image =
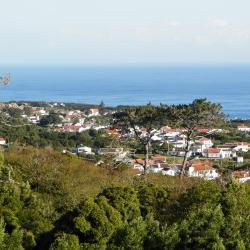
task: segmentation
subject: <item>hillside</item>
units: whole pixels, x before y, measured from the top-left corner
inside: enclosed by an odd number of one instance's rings
[[[248,184],[239,184],[234,181],[229,183],[209,181],[193,178],[185,178],[181,180],[176,177],[169,177],[158,175],[147,175],[143,177],[138,177],[128,170],[120,171],[94,165],[71,156],[63,155],[51,149],[42,149],[30,147],[13,146],[10,150],[1,155],[1,193],[0,197],[1,233],[0,244],[8,249],[132,249],[249,249],[250,245],[249,236],[250,189]]]

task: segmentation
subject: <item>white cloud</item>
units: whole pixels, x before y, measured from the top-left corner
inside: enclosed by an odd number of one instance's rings
[[[174,20],[169,20],[171,21],[167,21],[162,24],[166,27],[171,27],[175,28],[176,27],[180,27],[181,25],[182,24],[178,21]]]
[[[229,26],[229,24],[226,20],[220,19],[209,19],[208,24],[210,27],[220,28],[224,28]]]
[[[210,39],[208,39],[210,38],[204,35],[196,35],[195,37],[194,35],[193,41],[195,44],[200,45],[211,45],[212,43]]]
[[[240,39],[247,40],[249,40],[250,38],[250,30],[243,30],[239,31],[238,35]]]

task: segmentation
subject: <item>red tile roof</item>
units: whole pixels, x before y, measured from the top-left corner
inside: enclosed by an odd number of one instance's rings
[[[203,152],[210,154],[217,154],[221,152],[221,149],[215,148],[211,148],[207,149]]]
[[[241,178],[250,177],[250,172],[246,171],[234,171],[233,174],[234,177],[237,178]]]
[[[212,162],[210,161],[199,161],[192,163],[192,167],[194,167],[195,171],[211,170],[213,169],[212,166]]]
[[[210,139],[203,137],[204,138],[200,138],[199,141],[210,141]]]
[[[158,155],[154,155],[156,156],[152,156],[151,159],[154,161],[161,161],[165,162],[167,158],[166,156]]]

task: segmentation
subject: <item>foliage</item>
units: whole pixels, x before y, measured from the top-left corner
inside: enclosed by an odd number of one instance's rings
[[[43,149],[16,146],[12,148],[1,157],[0,180],[0,249],[42,249],[59,250],[102,249],[223,249],[250,249],[250,198],[250,185],[233,182],[228,183],[188,178],[184,177],[182,181],[178,178],[147,174],[146,178],[134,177],[129,170],[119,171],[115,170],[111,171],[76,158],[63,155],[51,149]],[[11,173],[11,179],[5,177],[6,171]]]
[[[50,113],[50,114],[41,118],[40,123],[42,126],[46,126],[52,124],[60,124],[62,121],[61,117],[58,114],[54,113]]]
[[[114,127],[120,129],[124,132],[128,133],[132,133],[133,136],[138,143],[140,143],[143,148],[144,158],[144,172],[146,171],[148,164],[149,150],[151,138],[155,135],[156,129],[163,125],[163,116],[162,110],[160,107],[149,104],[144,106],[129,108],[123,110],[115,113],[113,119],[114,117],[113,123]],[[143,134],[143,130],[145,130]]]
[[[224,114],[222,111],[222,106],[219,104],[213,103],[204,99],[195,99],[191,104],[187,104],[173,105],[165,108],[165,112],[168,119],[170,125],[172,125],[177,128],[182,129],[184,134],[186,135],[186,142],[187,140],[185,151],[185,155],[182,166],[181,176],[184,175],[190,149],[191,142],[195,137],[198,129],[203,127],[210,128],[220,128],[226,123],[226,119]]]
[[[80,246],[78,237],[75,235],[67,234],[63,233],[60,235],[58,235],[54,243],[51,245],[50,250],[80,250]]]
[[[102,131],[97,131],[93,130],[85,131],[81,133],[68,133],[70,132],[63,133],[55,132],[46,128],[37,126],[36,125],[24,126],[17,127],[5,126],[4,125],[0,131],[0,136],[7,138],[10,143],[17,143],[35,146],[40,148],[51,147],[56,149],[60,149],[65,148],[72,149],[82,144],[94,148],[99,148],[108,146],[111,142],[111,139],[105,135]]]

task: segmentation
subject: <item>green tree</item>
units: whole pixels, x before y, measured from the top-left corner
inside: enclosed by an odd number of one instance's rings
[[[18,108],[9,108],[6,110],[9,115],[14,118],[20,118],[22,113],[22,110]]]
[[[42,118],[40,121],[40,125],[45,126],[52,124],[59,124],[63,121],[62,120],[59,115],[55,113],[52,113],[48,115],[43,117]]]
[[[5,225],[2,218],[0,221],[0,250],[23,250],[22,244],[23,232],[18,228],[14,229],[10,234],[6,232],[5,227]]]
[[[24,110],[24,112],[27,116],[31,116],[32,114],[32,107],[29,106],[25,106],[23,110]]]
[[[178,232],[180,240],[175,249],[198,249],[196,250],[203,249],[213,249],[222,250],[226,249],[223,243],[223,240],[220,235],[221,229],[224,223],[224,219],[221,207],[220,205],[214,208],[205,205],[197,209],[190,212],[187,216],[178,226]]]
[[[219,104],[213,103],[204,99],[196,99],[190,104],[173,105],[165,108],[165,113],[168,118],[170,125],[177,127],[183,130],[183,132],[186,136],[186,141],[187,141],[185,149],[185,154],[184,159],[182,164],[181,177],[184,175],[190,153],[191,143],[196,136],[198,129],[202,127],[217,128],[225,124],[225,116],[222,110],[222,106]]]
[[[99,110],[100,114],[104,114],[105,110],[105,104],[103,100],[102,100],[100,104],[99,105]]]
[[[140,216],[140,204],[137,195],[136,191],[132,188],[128,187],[113,187],[111,188],[107,188],[103,190],[104,191],[100,193],[99,197],[105,197],[110,205],[120,212],[119,213],[123,216],[122,217],[123,221],[130,221]]]
[[[250,245],[249,236],[250,231],[249,224],[250,220],[249,216],[250,212],[250,206],[249,195],[246,190],[245,186],[240,184],[233,181],[232,183],[228,184],[227,188],[223,192],[221,203],[222,203],[222,208],[225,218],[225,222],[223,228],[223,232],[222,234],[225,240],[225,244],[228,249],[249,249]]]
[[[84,247],[90,247],[94,245],[99,246],[100,248],[104,247],[114,232],[121,224],[121,217],[118,211],[108,204],[107,199],[103,197],[98,197],[95,201],[90,198],[86,200],[80,209],[80,212],[78,216],[74,218],[74,223],[75,231],[79,235],[80,242],[84,243]]]
[[[157,131],[156,129],[160,127],[163,123],[162,108],[149,104],[148,105],[139,107],[129,108],[125,109],[114,114],[114,123],[113,121],[114,126],[120,129],[125,133],[129,133],[133,132],[134,138],[143,146],[144,156],[144,174],[146,171],[148,166],[149,154],[149,150],[151,138],[154,136]]]
[[[169,196],[169,192],[166,188],[162,187],[158,186],[160,185],[149,184],[145,184],[141,185],[137,188],[138,192],[138,196],[140,203],[141,212],[143,216],[145,216],[149,214],[153,214],[155,218],[156,218],[160,219],[161,215],[165,213],[167,200]]]
[[[114,249],[133,250],[138,250],[143,249],[143,244],[147,233],[146,229],[146,225],[141,216],[129,222],[125,223],[123,227],[116,231],[109,243],[108,249]]]
[[[78,237],[76,235],[63,233],[59,235],[58,235],[54,242],[53,243],[50,247],[50,250],[80,250],[81,248],[80,246]]]

